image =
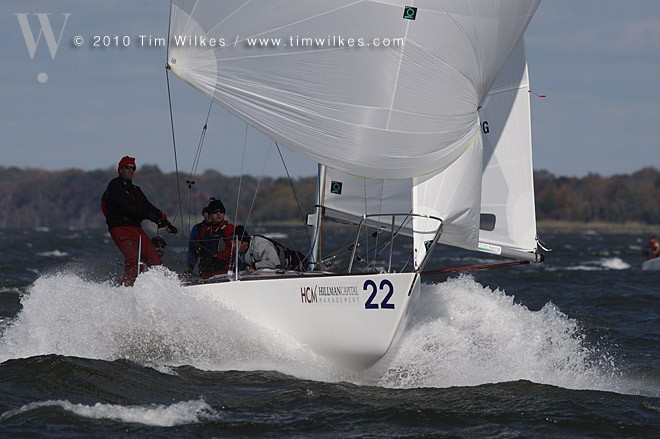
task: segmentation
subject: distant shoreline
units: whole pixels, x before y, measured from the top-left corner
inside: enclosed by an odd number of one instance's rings
[[[620,223],[598,222],[586,222],[558,220],[541,220],[537,222],[537,228],[539,232],[556,233],[596,232],[601,233],[612,233],[654,235],[660,236],[660,224],[648,224],[637,222],[624,222]],[[299,222],[291,220],[281,220],[283,221],[259,222],[253,223],[252,227],[268,229],[270,227],[302,227]],[[61,230],[82,230],[84,229],[66,228],[35,227],[34,230],[40,231]],[[105,225],[101,226],[97,227],[91,227],[83,230],[106,230]],[[149,233],[153,227],[146,220],[143,225]],[[0,230],[16,230],[19,228],[0,228]]]
[[[552,232],[563,233],[593,231],[601,233],[624,233],[637,234],[660,235],[660,225],[645,224],[638,222],[608,223],[610,222],[585,222],[554,220],[539,220],[537,223],[537,230],[544,232]]]

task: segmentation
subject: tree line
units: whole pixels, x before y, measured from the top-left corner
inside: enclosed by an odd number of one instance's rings
[[[220,198],[225,205],[229,219],[235,218],[238,204],[238,217],[244,219],[250,214],[250,224],[286,222],[300,218],[299,210],[307,214],[313,207],[316,177],[293,179],[264,177],[260,180],[250,176],[238,177],[225,176],[214,171],[207,171],[192,178],[174,173],[163,173],[156,165],[142,165],[134,180],[154,205],[164,211],[172,222],[179,226],[183,217],[183,224],[200,222],[202,209],[210,197]],[[106,228],[105,221],[100,208],[100,199],[110,180],[118,175],[115,167],[104,170],[85,171],[78,169],[51,171],[0,166],[0,228],[34,228],[39,227],[85,229]]]
[[[587,223],[594,222],[608,222],[612,223],[637,222],[644,224],[656,225],[660,224],[660,172],[655,167],[646,167],[630,175],[615,175],[611,177],[603,177],[597,174],[590,174],[582,178],[568,177],[557,177],[546,171],[534,171],[537,218],[545,220],[561,220]]]
[[[265,178],[227,176],[210,170],[193,178],[163,172],[155,165],[141,166],[135,181],[143,190],[152,203],[164,211],[178,225],[183,217],[185,225],[199,221],[204,203],[211,197],[221,198],[231,219],[237,216],[254,224],[282,223],[298,221],[313,209],[316,176],[303,177],[290,181],[285,178]],[[100,198],[109,181],[117,175],[116,169],[86,171],[75,169],[52,171],[0,166],[0,228],[31,228],[40,227],[86,229],[105,228],[105,222],[100,209]],[[602,176],[592,173],[584,177],[558,177],[544,170],[534,172],[537,220],[559,220],[581,222],[636,222],[653,225],[660,225],[660,172],[655,167],[648,167],[629,175]]]

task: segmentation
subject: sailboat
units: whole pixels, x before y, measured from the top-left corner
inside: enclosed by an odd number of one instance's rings
[[[362,0],[290,1],[254,0],[222,1],[173,0],[171,6],[167,68],[210,99],[284,147],[319,164],[316,207],[307,220],[311,233],[310,270],[302,272],[231,273],[214,281],[186,286],[262,325],[291,338],[318,355],[349,368],[362,369],[373,365],[387,352],[404,329],[407,315],[420,295],[420,282],[435,248],[444,245],[525,261],[542,261],[538,248],[532,175],[529,85],[523,35],[541,0],[446,0],[440,1]],[[338,273],[326,269],[322,243],[323,228],[330,220],[354,224],[357,231],[347,268]],[[409,258],[396,257],[402,250]]]
[[[651,271],[660,270],[660,258],[655,258],[653,259],[649,259],[643,262],[642,265],[642,270],[645,271]]]

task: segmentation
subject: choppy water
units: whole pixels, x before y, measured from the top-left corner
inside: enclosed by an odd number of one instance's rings
[[[584,234],[544,234],[544,238],[554,249],[544,264],[511,269],[476,272],[469,276],[436,277],[422,287],[422,296],[406,334],[388,355],[372,368],[356,375],[318,358],[285,336],[274,334],[215,304],[188,294],[171,271],[158,269],[140,276],[134,288],[112,287],[113,261],[119,254],[104,232],[1,232],[0,237],[0,396],[0,436],[55,437],[517,437],[657,437],[660,426],[660,272],[641,272],[641,250],[648,236]],[[480,264],[497,261],[453,250],[438,255],[441,266]],[[183,250],[173,242],[166,251],[165,264],[176,271],[182,267]]]

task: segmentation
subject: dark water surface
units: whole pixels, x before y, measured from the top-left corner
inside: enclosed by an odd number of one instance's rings
[[[543,238],[553,249],[545,264],[430,278],[407,331],[390,353],[372,368],[359,374],[342,370],[285,338],[237,315],[188,295],[171,272],[157,269],[140,276],[134,288],[118,288],[111,285],[118,253],[104,231],[0,231],[0,437],[159,437],[178,438],[209,437],[555,437],[559,438],[608,437],[653,438],[660,429],[660,272],[641,272],[641,253],[648,236],[587,233],[577,234],[544,234]],[[473,265],[500,261],[443,248],[436,259],[439,266]],[[176,271],[184,267],[182,242],[171,241],[165,257],[166,265]]]

